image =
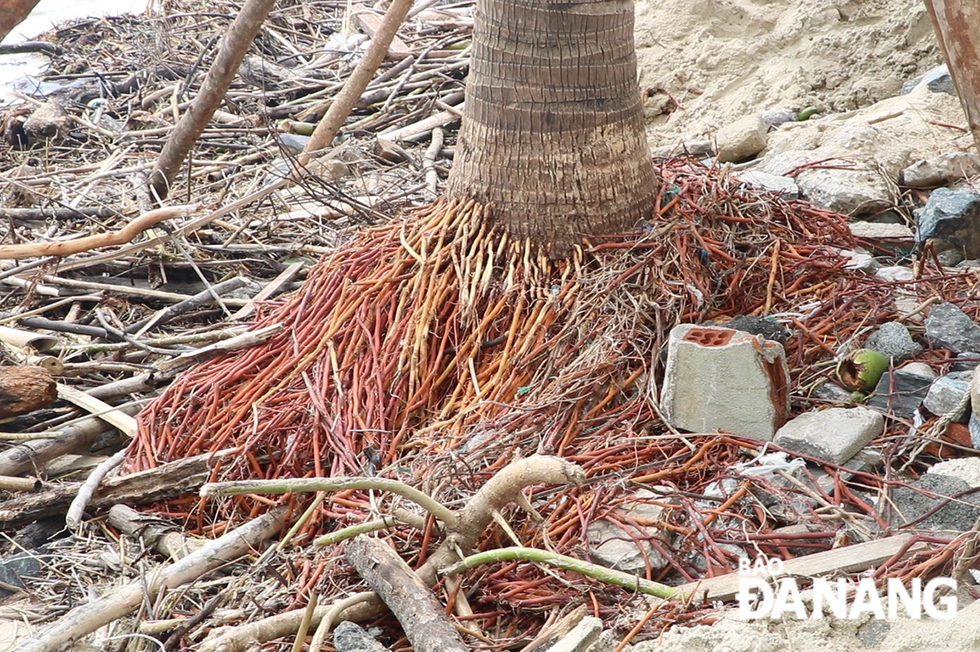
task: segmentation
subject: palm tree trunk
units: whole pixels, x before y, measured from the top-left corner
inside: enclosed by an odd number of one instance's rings
[[[643,128],[633,37],[633,0],[588,0],[559,3],[552,0],[478,0],[474,14],[474,39],[464,114],[448,189],[450,197],[471,198],[492,206],[492,222],[513,240],[530,239],[553,257],[567,256],[586,237],[626,232],[651,212],[658,187]]]

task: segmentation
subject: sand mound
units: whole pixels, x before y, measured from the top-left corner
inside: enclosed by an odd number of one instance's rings
[[[882,0],[800,3],[787,0],[636,0],[636,33],[641,85],[653,90],[646,102],[652,143],[670,144],[682,137],[714,130],[745,115],[776,108],[799,109],[812,104],[825,114],[863,107],[899,93],[902,83],[942,62],[926,9],[921,0]],[[677,109],[669,94],[678,100],[683,108]]]

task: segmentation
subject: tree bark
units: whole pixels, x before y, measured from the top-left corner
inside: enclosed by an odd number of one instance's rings
[[[945,60],[967,118],[969,127],[974,139],[976,147],[980,151],[980,10],[980,5],[974,0],[927,0],[926,4]]]
[[[28,413],[36,409],[47,406],[56,400],[58,395],[55,382],[50,373],[41,367],[31,366],[18,366],[16,367],[0,367],[0,418],[6,418]]]
[[[20,23],[28,16],[39,0],[0,0],[0,42],[4,39],[16,25]]]
[[[385,602],[401,624],[406,636],[416,652],[467,652],[467,648],[456,630],[445,615],[442,606],[423,580],[392,550],[383,541],[360,534],[356,539],[348,543],[345,552],[345,557],[363,579]]]
[[[476,0],[473,45],[463,121],[448,186],[448,195],[492,204],[492,223],[517,241],[528,238],[555,257],[567,256],[584,237],[626,232],[651,213],[658,187],[644,131],[633,38],[634,6],[633,0],[593,0],[558,4],[549,0]]]

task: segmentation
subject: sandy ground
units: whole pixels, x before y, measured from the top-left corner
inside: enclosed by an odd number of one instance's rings
[[[641,86],[650,89],[646,107],[652,142],[669,146],[682,137],[712,131],[749,114],[777,108],[798,110],[811,104],[825,114],[861,108],[898,93],[903,82],[942,63],[929,19],[922,0],[891,0],[794,2],[787,0],[636,0],[636,36]],[[678,110],[670,95],[681,104]]]
[[[806,620],[763,620],[752,622],[738,621],[733,612],[712,625],[689,628],[675,628],[667,632],[660,641],[634,645],[631,652],[924,652],[968,652],[980,649],[980,601],[960,609],[955,619],[943,620],[901,618],[890,621],[871,620],[870,615],[855,621],[830,619]]]

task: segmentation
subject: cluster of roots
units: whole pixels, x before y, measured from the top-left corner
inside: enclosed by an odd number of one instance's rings
[[[239,453],[215,468],[214,480],[380,474],[413,482],[445,502],[466,495],[517,454],[554,453],[573,459],[642,436],[665,432],[657,416],[656,390],[663,339],[675,323],[742,314],[770,315],[828,293],[845,275],[837,247],[851,244],[844,218],[806,205],[755,194],[722,173],[679,161],[663,161],[658,214],[634,233],[589,241],[570,260],[548,261],[529,242],[510,242],[494,229],[486,206],[443,199],[366,231],[316,264],[298,293],[266,307],[254,327],[282,324],[284,328],[266,343],[204,363],[184,374],[139,415],[139,432],[129,452],[129,469],[146,469],[174,459],[231,448]],[[189,517],[189,525],[211,535],[272,503],[259,497],[172,501],[164,510]],[[351,493],[328,500],[304,526],[312,535],[362,518],[363,498]],[[799,336],[789,342],[790,356],[806,342]],[[656,461],[636,460],[637,474]]]

